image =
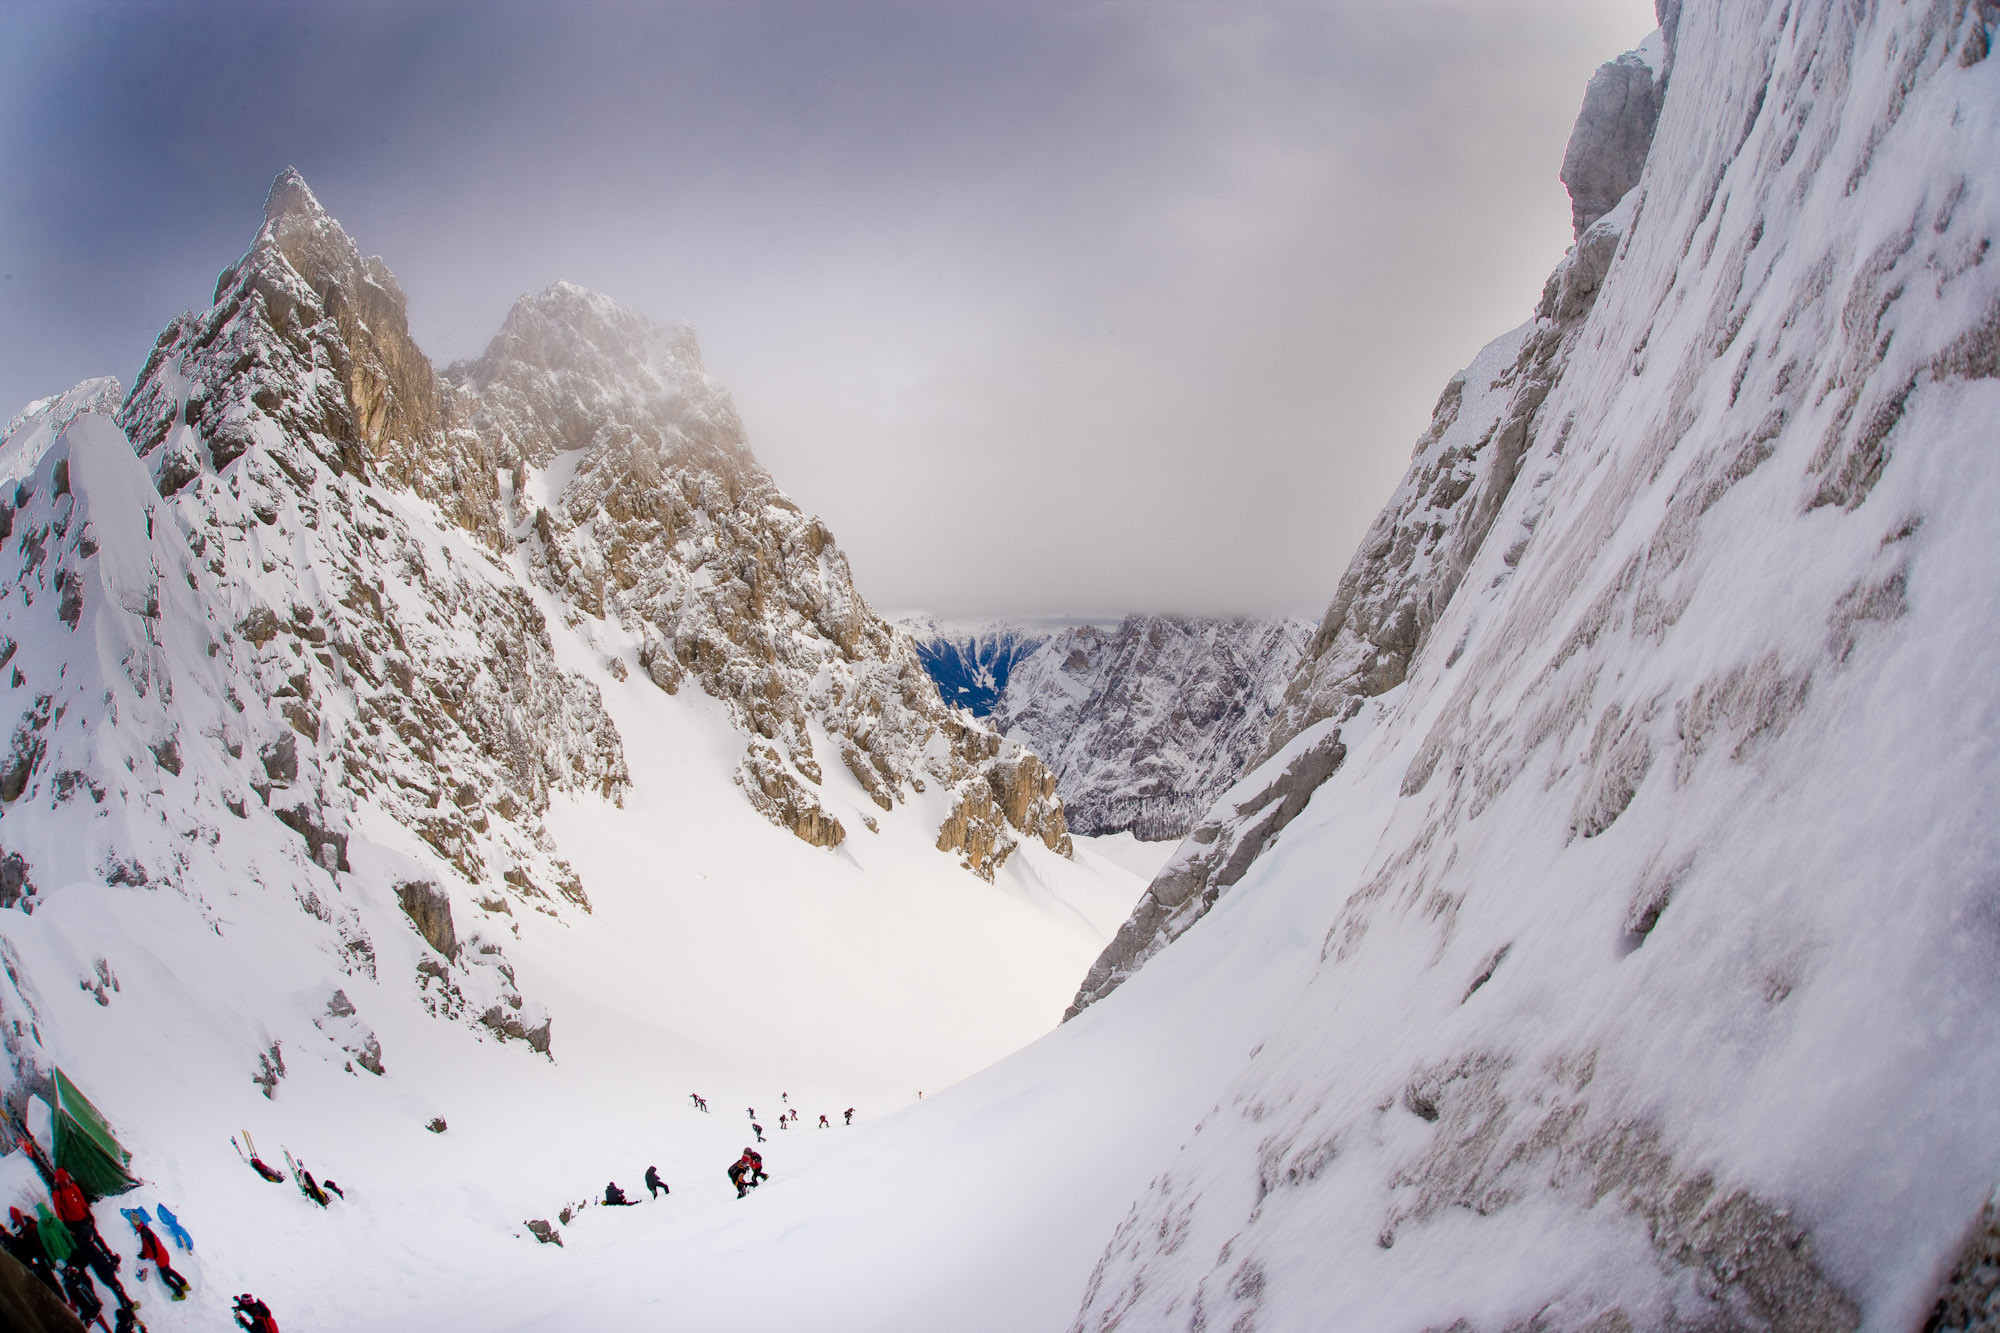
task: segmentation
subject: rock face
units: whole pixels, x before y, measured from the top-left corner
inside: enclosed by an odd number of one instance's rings
[[[952,797],[939,848],[963,853],[967,866],[987,878],[1024,834],[1067,852],[1065,816],[1054,798],[994,808],[988,789],[1023,761],[1020,748],[942,700],[908,639],[871,611],[854,587],[846,559],[823,524],[801,513],[750,454],[728,393],[706,373],[690,329],[664,329],[594,293],[561,283],[518,302],[482,358],[447,371],[482,455],[513,471],[507,521],[539,579],[584,614],[609,619],[640,642],[637,665],[670,694],[689,682],[723,703],[749,738],[737,781],[757,809],[810,844],[833,847],[850,834],[815,796],[828,763],[844,767],[884,812],[935,784]],[[821,729],[832,752],[821,754],[813,728]]]
[[[1197,1042],[1205,1011],[1247,993],[1229,1049],[1214,1048],[1215,1097],[1108,1240],[1073,1329],[1316,1327],[1467,1333],[1894,1329],[1986,1326],[1997,1128],[1939,1108],[1990,1104],[2000,1086],[1987,1017],[1993,950],[1964,932],[1990,915],[1997,595],[1988,533],[2000,486],[1989,425],[2000,404],[2000,290],[1990,6],[1735,3],[1662,6],[1671,76],[1638,190],[1585,229],[1529,327],[1492,346],[1448,392],[1406,479],[1345,578],[1272,737],[1276,751],[1189,837],[1080,999],[1099,998],[1138,957],[1154,961],[1061,1035],[1115,1046],[1171,1005]],[[1225,869],[1237,879],[1222,907],[1158,953]],[[1264,824],[1324,770],[1328,774],[1273,841]]]
[[[1492,342],[1443,391],[1403,480],[1363,539],[1272,715],[1269,734],[1243,767],[1267,774],[1268,788],[1251,780],[1200,818],[1088,975],[1069,1011],[1072,1015],[1110,991],[1193,923],[1275,838],[1303,802],[1292,789],[1303,775],[1331,776],[1346,753],[1337,727],[1317,729],[1309,751],[1280,765],[1268,761],[1317,724],[1351,720],[1366,701],[1401,685],[1492,533],[1537,433],[1551,428],[1540,410],[1571,358],[1628,225],[1631,213],[1621,210],[1593,222],[1548,280],[1532,321]],[[1510,569],[1524,550],[1540,514],[1532,501],[1501,560]]]
[[[544,621],[530,598],[472,551],[426,538],[400,511],[401,486],[427,486],[491,546],[499,531],[461,488],[494,471],[464,453],[472,432],[450,428],[452,407],[406,331],[401,290],[379,259],[366,258],[290,171],[273,183],[264,224],[248,254],[222,276],[210,311],[181,317],[162,334],[119,418],[190,543],[208,609],[290,731],[246,737],[261,754],[283,746],[284,764],[243,780],[272,808],[307,809],[300,822],[365,799],[388,811],[473,885],[513,870],[512,890],[546,909],[559,898],[583,907],[585,891],[539,825],[551,791],[583,789],[616,799],[627,781],[620,742],[590,683],[556,669]]]
[[[1588,84],[1580,113],[1564,156],[1560,176],[1572,199],[1573,228],[1578,237],[1619,202],[1638,183],[1654,133],[1663,86],[1655,82],[1654,62],[1643,48],[1600,66]]]
[[[16,712],[0,743],[0,806],[36,814],[0,826],[0,898],[24,912],[75,883],[173,890],[207,911],[205,884],[304,914],[283,928],[312,938],[346,975],[380,984],[387,966],[427,1012],[548,1055],[553,1020],[520,990],[503,947],[522,909],[557,918],[591,910],[587,893],[544,820],[557,793],[619,803],[629,783],[622,739],[589,678],[559,666],[544,605],[587,640],[619,639],[614,679],[634,664],[670,693],[687,681],[719,700],[746,736],[738,780],[753,807],[818,847],[849,835],[815,797],[826,762],[841,765],[885,811],[921,797],[924,836],[988,879],[1025,837],[1069,851],[1060,799],[1034,757],[940,699],[906,639],[868,611],[825,527],[799,513],[749,455],[729,396],[703,371],[693,339],[564,283],[520,302],[483,358],[438,376],[409,336],[402,291],[380,258],[366,257],[292,171],[277,177],[251,248],[217,280],[213,305],[166,328],[121,406],[115,381],[90,381],[19,415],[0,448],[0,670]],[[310,1019],[352,1071],[382,1068],[380,1043],[347,996],[377,993],[357,983]],[[15,1041],[9,1055],[33,1077],[34,1047]]]
[[[1062,631],[1016,669],[992,716],[1007,734],[1043,756],[1055,774],[1072,829],[1090,836],[1130,830],[1143,840],[1181,838],[1259,752],[1309,632],[1297,621],[1134,615],[1109,630],[1087,625]]]

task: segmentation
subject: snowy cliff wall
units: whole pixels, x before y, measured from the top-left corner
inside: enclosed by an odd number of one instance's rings
[[[2000,224],[2000,79],[1991,6],[1943,1],[1866,7],[1837,3],[1665,5],[1667,89],[1639,187],[1582,234],[1529,328],[1494,345],[1450,388],[1405,484],[1361,552],[1303,673],[1299,724],[1207,823],[1235,888],[1168,952],[1179,985],[1242,954],[1289,978],[1214,1103],[1105,1248],[1074,1328],[1911,1329],[1925,1317],[2000,1171],[2000,1059],[1987,1033],[2000,963],[1993,868],[2000,860],[2000,584],[1990,550],[2000,492],[2000,272],[1989,259]],[[1412,555],[1391,573],[1425,598],[1405,632],[1372,640],[1394,679],[1340,696],[1318,688],[1358,605],[1384,589],[1368,563],[1401,540]],[[1080,1040],[1112,1041],[1164,1000],[1144,973],[1098,1010]],[[1155,884],[1139,915],[1154,951],[1189,898]],[[1161,880],[1204,892],[1199,829]]]
[[[1041,756],[1055,775],[1072,829],[1088,835],[1130,831],[1152,842],[1183,836],[1260,750],[1306,640],[1309,627],[1293,621],[1133,615],[1109,630],[1086,625],[1061,632],[1018,667],[992,715],[1003,731]]]

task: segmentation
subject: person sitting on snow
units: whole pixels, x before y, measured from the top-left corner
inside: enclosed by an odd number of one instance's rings
[[[164,1285],[168,1287],[174,1300],[178,1301],[186,1299],[189,1283],[171,1265],[169,1251],[147,1224],[145,1211],[140,1209],[121,1210],[137,1234],[140,1245],[139,1260],[154,1264]]]
[[[604,1197],[604,1203],[608,1206],[633,1206],[634,1201],[627,1198],[621,1188],[613,1182],[607,1184]]]

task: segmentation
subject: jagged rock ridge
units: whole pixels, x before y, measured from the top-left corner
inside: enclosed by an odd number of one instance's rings
[[[1182,837],[1257,754],[1306,640],[1308,626],[1296,621],[1133,615],[1109,629],[1083,625],[1059,633],[1018,667],[992,715],[1005,732],[1043,757],[1054,773],[1073,830],[1091,835],[1128,831],[1153,841]]]
[[[827,763],[839,762],[885,813],[936,783],[951,799],[938,844],[989,880],[1023,834],[1067,853],[1064,813],[1038,759],[942,701],[907,638],[873,613],[855,589],[846,559],[823,524],[801,513],[751,455],[729,395],[704,370],[691,329],[664,329],[594,293],[562,282],[518,302],[484,355],[447,371],[481,451],[509,469],[507,537],[520,543],[536,576],[586,616],[608,619],[638,641],[637,663],[661,689],[673,694],[688,680],[725,704],[750,739],[738,778],[749,800],[771,819],[816,845],[835,846],[849,833],[815,796]],[[822,755],[813,738],[817,726],[834,752]]]

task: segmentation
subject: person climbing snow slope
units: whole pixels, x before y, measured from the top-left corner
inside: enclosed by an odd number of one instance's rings
[[[649,1191],[649,1198],[655,1198],[660,1194],[671,1194],[670,1189],[663,1180],[659,1177],[656,1166],[649,1165],[644,1176],[644,1181]]]

